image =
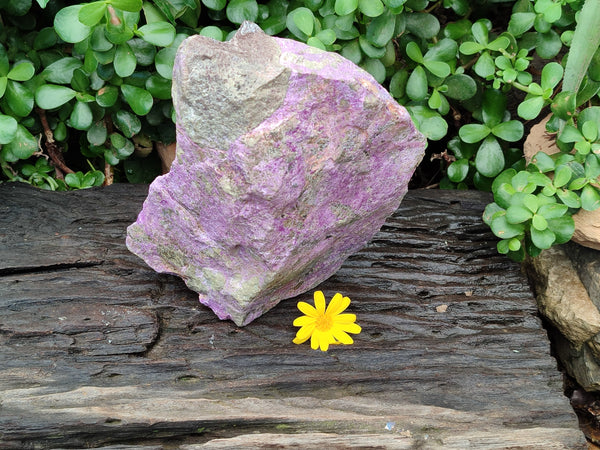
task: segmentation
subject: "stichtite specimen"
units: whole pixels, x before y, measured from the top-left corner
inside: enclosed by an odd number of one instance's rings
[[[267,36],[253,23],[244,23],[231,41],[222,43],[200,35],[187,38],[178,49],[173,74],[173,96],[177,125],[177,155],[169,173],[154,180],[137,221],[128,228],[127,247],[157,271],[178,274],[221,319],[231,319],[238,325],[245,325],[282,301],[311,289],[336,272],[346,258],[363,247],[399,205],[414,170],[422,158],[426,141],[416,130],[408,114],[369,74],[336,53],[325,52],[295,41]]]

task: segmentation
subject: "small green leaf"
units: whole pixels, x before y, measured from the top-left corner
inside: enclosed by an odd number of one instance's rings
[[[520,103],[517,109],[517,112],[520,117],[526,120],[531,120],[536,118],[540,113],[545,103],[542,96],[533,96]]]
[[[475,166],[478,172],[487,177],[494,177],[500,173],[504,169],[505,163],[504,155],[498,142],[493,136],[488,136],[483,142],[480,147],[475,158]]]
[[[581,127],[581,130],[583,135],[588,141],[593,142],[597,140],[598,138],[598,128],[597,124],[592,121],[585,121]]]
[[[489,226],[494,218],[505,214],[505,209],[501,207],[495,203],[490,203],[485,207],[484,212],[482,216],[482,220]]]
[[[135,70],[137,63],[134,53],[126,42],[117,46],[116,52],[115,53],[113,65],[114,65],[115,73],[119,76],[123,78],[127,77],[133,74]]]
[[[491,128],[501,123],[504,118],[506,110],[506,95],[500,91],[495,89],[486,89],[483,96],[482,113],[482,118],[484,123]]]
[[[4,94],[7,86],[8,80],[6,77],[0,77],[0,98],[5,95]]]
[[[565,165],[562,165],[556,168],[553,183],[556,188],[561,187],[566,185],[570,180],[573,174],[573,173],[569,166]]]
[[[75,173],[69,173],[65,175],[65,183],[70,187],[75,189],[79,189],[82,187],[82,183],[83,173],[81,172],[77,172]]]
[[[541,231],[546,230],[548,226],[546,220],[542,215],[538,214],[534,214],[532,220],[532,225],[536,230]]]
[[[64,86],[60,86],[49,84],[43,84],[35,91],[35,103],[41,108],[47,110],[59,107],[68,102],[75,97],[76,93],[73,89]]]
[[[533,27],[537,15],[533,12],[517,12],[512,14],[509,23],[508,28],[508,32],[516,37],[520,36]]]
[[[516,224],[524,222],[532,218],[533,214],[528,208],[518,205],[511,205],[506,211],[506,218],[508,222],[512,224]]]
[[[208,8],[216,11],[220,11],[225,8],[226,4],[227,4],[227,0],[202,0],[202,3]]]
[[[555,161],[550,156],[543,152],[539,152],[534,155],[531,161],[542,173],[552,172],[555,168]]]
[[[359,38],[359,44],[364,53],[369,57],[376,59],[384,57],[386,52],[386,48],[381,48],[371,45],[367,39],[361,35]]]
[[[119,160],[124,159],[130,156],[133,152],[135,148],[133,143],[128,139],[124,137],[118,133],[113,133],[110,135],[111,149]]]
[[[215,40],[220,41],[224,41],[225,39],[225,35],[223,31],[219,28],[215,26],[207,26],[203,28],[202,29],[199,34],[203,36],[209,37]]]
[[[91,28],[81,23],[78,18],[80,9],[85,5],[79,4],[66,7],[58,11],[54,19],[54,29],[61,39],[69,43],[76,43],[84,40],[91,32]]]
[[[543,90],[550,89],[554,89],[562,79],[564,71],[562,66],[558,63],[554,62],[549,62],[551,63],[546,64],[542,70],[541,81],[541,86]]]
[[[412,59],[414,61],[420,64],[424,63],[423,62],[423,56],[421,51],[417,43],[413,41],[410,41],[406,46],[405,50],[408,57]]]
[[[551,109],[553,113],[563,120],[567,120],[574,115],[576,107],[576,97],[573,93],[569,92],[559,92],[553,99],[551,105]]]
[[[473,68],[476,74],[485,79],[493,77],[495,70],[495,64],[493,59],[488,52],[483,52],[478,59]]]
[[[386,70],[381,61],[377,59],[369,58],[361,64],[361,67],[375,78],[376,81],[381,84],[385,81]]]
[[[99,21],[103,19],[106,11],[106,4],[103,0],[90,3],[84,4],[80,9],[78,13],[78,19],[84,26],[92,27],[98,23]]]
[[[334,31],[329,29],[325,29],[317,33],[316,37],[327,46],[331,45],[335,42],[336,38],[336,35]]]
[[[562,43],[558,34],[553,30],[543,33],[536,33],[536,52],[541,58],[546,59],[551,59],[555,57],[559,53],[562,48]]]
[[[130,138],[140,132],[141,128],[141,122],[139,118],[135,115],[129,112],[124,110],[120,110],[113,114],[112,118],[115,125],[123,134],[125,137]]]
[[[543,205],[539,208],[538,213],[548,220],[551,219],[555,219],[564,216],[568,210],[568,206],[563,204],[555,203]]]
[[[135,34],[141,37],[145,41],[159,47],[168,47],[174,41],[175,35],[175,28],[169,22],[156,22],[144,25],[137,30]]]
[[[312,47],[325,51],[327,50],[325,44],[316,37],[309,37],[306,42],[306,44]]]
[[[600,194],[596,188],[588,184],[588,185],[584,186],[581,193],[581,207],[585,210],[590,211],[594,211],[600,207]]]
[[[16,132],[13,139],[9,142],[3,145],[0,155],[0,159],[2,158],[8,162],[15,162],[19,160],[24,160],[30,158],[38,149],[38,140],[22,125],[18,123]]]
[[[413,100],[423,100],[427,96],[428,88],[427,77],[424,70],[421,66],[417,66],[410,75],[407,82],[406,89],[406,94]]]
[[[460,45],[459,50],[462,54],[469,55],[475,54],[485,49],[485,46],[482,45],[476,42],[471,41],[468,41],[464,42]]]
[[[13,113],[20,117],[27,117],[31,112],[34,105],[34,95],[25,85],[11,80],[9,80],[6,88],[5,97]]]
[[[449,179],[453,182],[458,183],[462,181],[467,177],[469,170],[469,163],[467,159],[460,159],[453,162],[448,166],[447,173]]]
[[[121,44],[130,40],[134,35],[133,31],[126,21],[129,14],[110,6],[108,10],[110,14],[110,19],[106,22],[106,26],[104,32],[107,39],[114,44]]]
[[[459,135],[462,140],[467,143],[475,143],[481,141],[487,137],[491,132],[490,128],[483,124],[467,124],[462,126],[459,130]]]
[[[177,48],[170,47],[164,48],[157,52],[155,59],[155,66],[157,71],[163,78],[171,80],[172,76],[174,62]]]
[[[7,144],[12,141],[15,137],[17,132],[17,127],[18,123],[13,117],[5,115],[0,114],[0,145]]]
[[[151,75],[146,81],[145,86],[146,90],[150,92],[154,98],[165,100],[171,99],[171,90],[172,84],[171,80],[166,79],[158,75]]]
[[[358,40],[354,40],[342,46],[341,52],[342,56],[351,61],[355,64],[360,64],[362,57],[362,53],[359,45]],[[404,85],[408,77],[408,73],[404,72],[406,74],[406,78],[404,81]],[[399,70],[396,74],[401,73]],[[391,85],[391,79],[389,84]],[[400,97],[404,95],[403,93]],[[391,92],[391,86],[390,90]]]
[[[407,108],[419,131],[425,135],[428,139],[433,141],[442,139],[447,134],[448,128],[448,124],[440,115],[440,114],[424,106],[416,105]]]
[[[377,17],[383,14],[385,10],[385,8],[381,0],[358,0],[358,7],[361,12],[366,16],[371,17]]]
[[[446,63],[442,61],[430,60],[425,60],[423,63],[424,65],[431,73],[440,78],[444,78],[448,76],[451,71],[450,66]]]
[[[62,84],[67,84],[71,83],[74,71],[82,66],[82,63],[80,59],[72,57],[65,57],[60,59],[59,59],[46,67],[41,74],[45,79],[47,81],[51,83]]]
[[[256,0],[230,0],[226,9],[226,15],[228,20],[233,23],[238,25],[245,21],[257,22],[258,14],[258,5]]]
[[[7,77],[8,79],[16,81],[26,81],[30,80],[33,76],[35,72],[34,65],[27,61],[23,61],[18,63],[8,72]]]
[[[509,245],[510,239],[503,239],[497,242],[497,249],[498,253],[503,254],[508,254],[510,250]],[[517,238],[512,238],[515,239]]]
[[[491,50],[492,51],[498,51],[501,49],[506,49],[510,44],[510,40],[505,36],[500,36],[491,42],[487,45],[487,49]]]
[[[506,141],[510,142],[514,142],[518,141],[523,137],[524,129],[522,122],[515,120],[511,120],[509,121],[500,123],[492,128],[492,133],[497,137]]]
[[[153,99],[151,94],[144,89],[129,85],[123,84],[121,87],[121,91],[125,99],[135,114],[142,116],[148,114],[153,105]]]
[[[531,228],[531,240],[535,246],[541,249],[547,249],[551,247],[554,243],[556,239],[555,234],[550,230],[546,227],[542,230],[535,228]],[[543,223],[546,223],[545,219]]]
[[[585,185],[589,183],[588,179],[584,177],[580,177],[575,179],[570,183],[568,188],[571,190],[578,190],[582,189]]]
[[[142,0],[108,0],[108,2],[114,6],[114,7],[124,11],[133,12],[139,12],[142,8]]]
[[[490,227],[493,233],[498,237],[502,239],[508,239],[516,237],[522,235],[524,231],[524,224],[510,224],[507,220],[506,215],[500,215],[491,220]]]
[[[106,108],[112,107],[116,102],[118,98],[118,88],[111,85],[107,85],[98,90],[96,94],[96,101],[99,106]]]
[[[79,101],[77,101],[71,113],[69,120],[69,125],[73,128],[80,130],[87,130],[91,126],[93,121],[93,117],[92,112],[90,106],[86,103]]]
[[[572,238],[575,228],[574,220],[570,215],[566,215],[561,217],[548,220],[548,229],[554,233],[556,239],[555,244],[563,244],[567,242]]]
[[[458,100],[466,100],[473,97],[477,92],[477,86],[472,77],[464,74],[456,74],[448,77],[445,81],[447,88],[445,95],[450,98]]]
[[[489,31],[488,28],[483,20],[479,20],[473,24],[471,28],[471,33],[472,31],[473,36],[477,42],[483,45],[487,45],[488,41],[488,35]]]
[[[521,249],[521,242],[520,240],[516,238],[513,238],[509,240],[508,246],[510,251],[515,252]]]
[[[410,14],[405,14],[406,18],[406,29],[418,37],[425,39],[430,39],[438,35],[440,28],[439,20],[436,17],[428,13],[414,12]]]
[[[339,16],[344,16],[353,12],[358,8],[359,0],[335,0],[335,13]]]
[[[300,7],[290,12],[287,19],[288,23],[288,29],[294,33],[296,27],[302,33],[307,36],[312,36],[314,28],[314,20],[315,20],[313,12],[309,9],[304,7]],[[290,28],[290,19],[295,27]],[[302,38],[302,35],[296,37]]]
[[[367,26],[366,35],[367,40],[373,45],[377,47],[384,47],[394,36],[396,24],[396,17],[389,11],[386,12],[373,19]]]
[[[91,125],[91,126],[87,131],[86,136],[89,143],[96,146],[100,146],[104,144],[106,140],[108,135],[106,125],[104,120],[101,120]]]

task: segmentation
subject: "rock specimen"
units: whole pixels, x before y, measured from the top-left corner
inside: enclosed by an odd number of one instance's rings
[[[313,288],[337,271],[344,259],[364,246],[401,202],[412,174],[421,159],[427,142],[415,129],[407,112],[367,73],[337,54],[325,52],[291,40],[269,37],[253,24],[245,22],[232,40],[224,43],[196,35],[184,40],[177,53],[173,77],[173,97],[177,122],[177,155],[169,173],[154,180],[137,221],[128,228],[127,247],[145,260],[155,270],[179,275],[221,319],[231,319],[239,326],[247,324],[283,300]]]

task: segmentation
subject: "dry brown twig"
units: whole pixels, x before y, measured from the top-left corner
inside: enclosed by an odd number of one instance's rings
[[[64,179],[64,174],[69,173],[75,173],[66,164],[59,148],[54,139],[52,131],[48,123],[44,110],[40,108],[36,108],[36,112],[40,118],[46,140],[45,149],[55,168],[56,172],[56,177],[60,179]]]

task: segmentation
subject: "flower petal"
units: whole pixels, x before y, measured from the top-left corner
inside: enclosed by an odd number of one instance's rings
[[[305,302],[300,301],[302,302],[298,302],[297,306],[300,311],[306,315],[310,317],[317,317],[318,314],[316,309],[311,305]]]
[[[341,314],[337,315],[334,319],[335,323],[344,324],[354,323],[356,320],[356,315],[354,314],[347,313],[345,314]]]
[[[319,336],[320,334],[316,329],[312,334],[310,344],[311,342],[311,347],[313,350],[317,350],[319,348],[320,342]]]
[[[343,297],[341,293],[336,293],[329,304],[327,308],[327,314],[336,315],[341,313],[348,307],[350,303],[350,299],[347,297]]]
[[[334,328],[333,332],[333,336],[339,341],[343,344],[348,345],[352,344],[354,342],[353,340],[347,333],[340,329]]]
[[[338,324],[341,330],[342,330],[347,333],[358,334],[362,331],[362,328],[358,325],[354,323],[349,323],[345,324]]]
[[[295,343],[299,344],[304,342],[310,338],[313,333],[314,329],[314,325],[306,325],[301,328],[297,331],[296,336],[293,341]]]
[[[322,315],[325,314],[325,308],[326,304],[324,295],[322,291],[315,291],[314,293],[314,297],[315,307],[318,315]]]
[[[294,326],[299,326],[301,327],[307,325],[316,323],[315,322],[315,318],[313,317],[305,316],[301,316],[297,318],[296,318],[293,323]]]
[[[310,335],[304,339],[300,339],[297,337],[294,338],[293,341],[294,344],[301,344],[307,341],[310,336]]]
[[[326,352],[328,349],[329,345],[329,341],[327,340],[322,339],[320,342],[320,350]]]

